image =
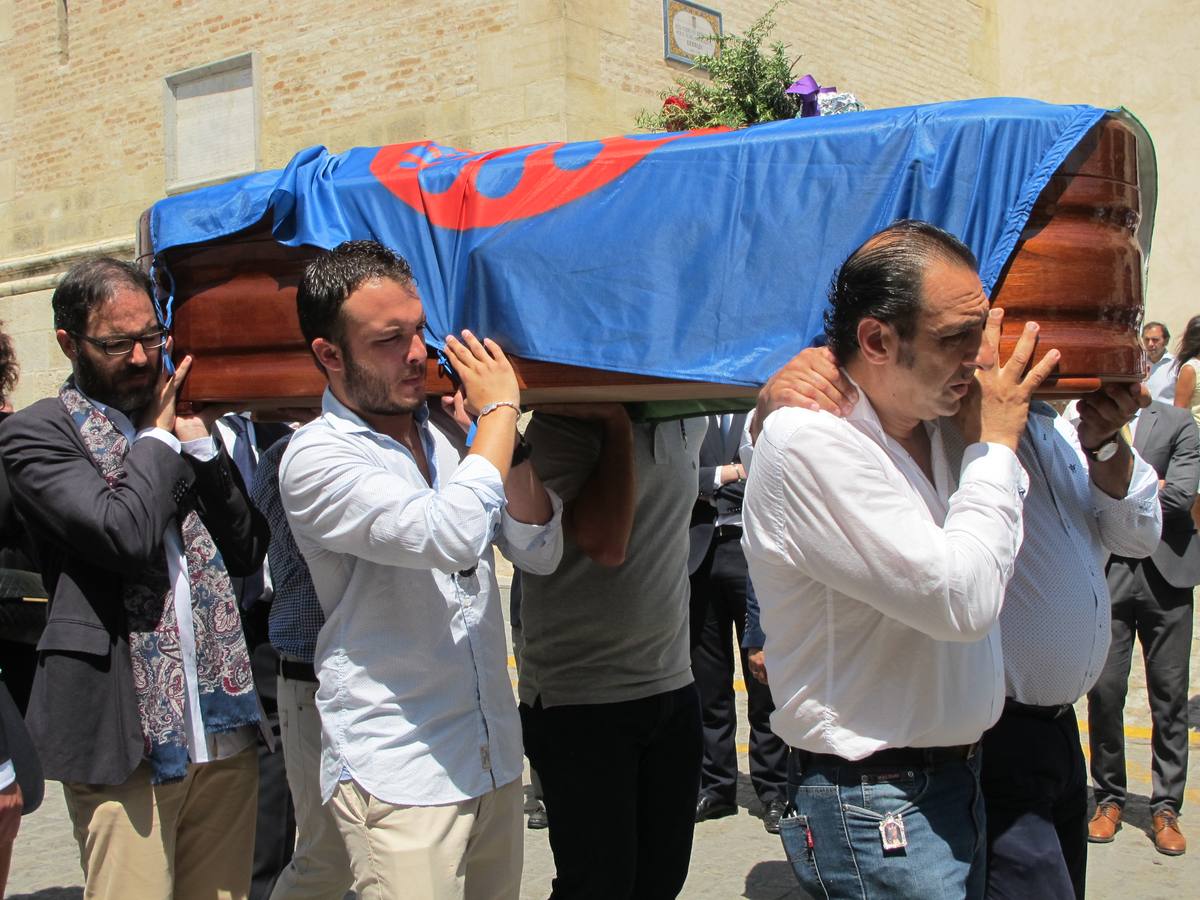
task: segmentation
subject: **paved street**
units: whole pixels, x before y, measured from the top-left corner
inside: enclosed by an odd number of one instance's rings
[[[1187,856],[1172,859],[1156,853],[1150,840],[1147,801],[1150,787],[1149,724],[1144,679],[1135,662],[1126,719],[1130,790],[1134,795],[1126,814],[1127,823],[1111,845],[1090,847],[1088,896],[1098,899],[1192,897],[1200,880],[1200,823],[1200,818],[1189,818],[1185,814],[1200,807],[1200,733],[1193,727],[1186,810],[1181,824],[1193,847]],[[756,815],[757,805],[748,781],[745,748],[746,728],[739,730],[742,783],[739,788],[739,815],[697,825],[689,880],[683,898],[773,900],[800,898],[777,838],[765,833]],[[77,851],[58,784],[49,784],[45,805],[24,822],[15,847],[8,896],[41,900],[74,900],[82,895]],[[526,831],[526,852],[523,900],[545,900],[554,868],[546,831]],[[1194,640],[1192,656],[1192,722],[1200,725],[1200,640]],[[603,779],[596,777],[597,802],[603,802]],[[739,683],[739,709],[744,723],[745,695]],[[1086,707],[1078,705],[1081,727],[1086,726]]]

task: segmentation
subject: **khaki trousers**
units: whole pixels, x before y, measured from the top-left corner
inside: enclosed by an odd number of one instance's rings
[[[291,861],[280,874],[271,895],[271,900],[341,900],[352,884],[350,861],[331,808],[322,804],[319,780],[321,751],[321,726],[315,703],[316,683],[281,677],[277,679],[279,719],[287,778],[295,812],[296,828],[296,844]]]
[[[341,781],[329,802],[350,855],[357,900],[518,900],[523,858],[522,787],[520,778],[483,796],[455,804],[434,807],[396,806],[373,797],[353,781]]]
[[[85,882],[85,899],[120,900],[139,898],[170,900],[244,900],[248,895],[252,865],[258,776],[256,748],[252,746],[229,758],[200,765],[190,765],[183,781],[152,786],[148,764],[142,763],[122,785],[63,784],[66,802],[79,847]]]

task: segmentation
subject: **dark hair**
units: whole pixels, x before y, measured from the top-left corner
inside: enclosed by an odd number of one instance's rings
[[[824,315],[825,333],[828,344],[840,361],[845,362],[858,350],[857,327],[861,320],[869,317],[892,325],[901,338],[907,340],[913,335],[921,302],[921,290],[924,274],[931,263],[938,259],[963,265],[977,272],[977,262],[972,252],[958,238],[935,226],[921,220],[899,220],[871,237],[849,256],[836,275],[829,296],[830,309]]]
[[[1157,321],[1150,321],[1145,323],[1142,328],[1142,333],[1144,337],[1146,331],[1155,327],[1159,328],[1163,334],[1164,343],[1170,339],[1170,333],[1166,325]]]
[[[52,297],[54,327],[75,334],[81,334],[85,331],[89,314],[94,308],[112,298],[118,288],[126,287],[145,293],[148,298],[153,298],[153,290],[149,276],[131,263],[109,257],[103,257],[81,262],[71,268],[56,288]]]
[[[1178,370],[1191,359],[1200,357],[1200,315],[1190,317],[1179,340],[1176,356],[1175,368]]]
[[[389,279],[405,287],[413,287],[415,283],[411,268],[405,259],[383,245],[373,240],[356,240],[344,242],[332,250],[322,253],[307,266],[297,292],[297,310],[301,329],[308,346],[318,337],[338,343],[344,335],[341,309],[346,300],[366,281],[374,279]]]
[[[0,330],[0,404],[6,402],[17,383],[19,375],[19,367],[11,337],[6,333]],[[4,323],[0,323],[1,329]]]

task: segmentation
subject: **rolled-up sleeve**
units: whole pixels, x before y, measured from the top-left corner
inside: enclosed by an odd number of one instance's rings
[[[540,524],[523,523],[511,517],[505,508],[501,515],[501,527],[496,543],[503,554],[519,569],[537,575],[550,575],[558,566],[562,553],[562,532],[561,523],[563,503],[556,493],[547,488],[547,494],[552,506],[552,516],[546,523]]]
[[[1162,519],[1157,472],[1136,451],[1131,449],[1134,465],[1128,489],[1124,497],[1114,498],[1090,482],[1090,492],[1093,513],[1102,544],[1110,553],[1129,558],[1144,558],[1155,550],[1161,537]],[[1070,445],[1086,471],[1089,463],[1078,438],[1076,425],[1064,415],[1054,419],[1054,428]]]
[[[1162,519],[1158,493],[1157,472],[1133,450],[1134,467],[1128,491],[1123,498],[1114,498],[1091,484],[1091,494],[1101,540],[1106,549],[1119,556],[1131,558],[1142,558],[1150,555],[1156,548],[1161,537]]]

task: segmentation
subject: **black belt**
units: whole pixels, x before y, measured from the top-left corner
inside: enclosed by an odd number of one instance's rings
[[[1052,720],[1057,719],[1073,711],[1073,706],[1069,704],[1062,704],[1050,706],[1040,706],[1025,704],[1010,698],[1006,698],[1004,706],[1004,713],[1040,719]]]
[[[318,683],[314,668],[312,664],[280,657],[277,661],[276,671],[281,677],[291,680]]]
[[[980,744],[976,743],[946,747],[910,748],[886,748],[859,760],[852,761],[832,754],[808,753],[801,752],[802,764],[807,763],[857,768],[878,767],[924,768],[948,762],[960,762],[973,758]]]
[[[721,541],[738,539],[742,538],[743,530],[740,525],[726,524],[728,525],[720,525],[716,526],[714,534],[716,540]]]

